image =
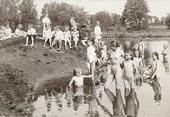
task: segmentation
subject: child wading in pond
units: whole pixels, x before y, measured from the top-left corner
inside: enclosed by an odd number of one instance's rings
[[[136,85],[137,85],[141,86],[142,80],[142,70],[143,66],[142,62],[142,58],[139,50],[135,50],[134,52],[134,56],[133,60],[136,67],[135,76],[136,81]]]
[[[160,67],[159,58],[159,54],[157,52],[153,52],[152,55],[153,62],[152,63],[148,68],[146,72],[149,76],[150,74],[150,79],[152,82],[152,84],[151,84],[153,87],[155,94],[155,100],[160,100],[161,98],[161,86],[159,82],[160,76]]]
[[[34,29],[32,24],[29,24],[28,29],[28,30],[26,38],[26,42],[25,46],[28,46],[28,42],[30,38],[32,42],[31,45],[32,47],[34,44],[34,39],[36,36],[36,30]]]
[[[169,65],[168,56],[169,58],[168,51],[168,44],[164,44],[164,48],[162,52],[163,58],[163,63],[165,67],[165,69],[168,73],[169,69]]]
[[[130,83],[131,89],[134,89],[135,88],[134,79],[135,78],[134,75],[136,67],[135,66],[134,62],[132,60],[133,56],[131,51],[127,51],[125,54],[125,61],[123,61],[122,67],[123,65],[124,76],[126,80]]]
[[[73,72],[73,76],[74,75],[70,81],[69,83],[69,87],[72,87],[73,84],[73,82],[76,87],[80,87],[84,86],[84,78],[91,78],[94,76],[92,75],[82,75],[81,69],[80,68],[76,68]]]
[[[65,26],[65,31],[63,33],[64,37],[65,49],[67,49],[67,44],[69,44],[69,47],[72,48],[71,45],[71,34],[69,30],[69,27],[67,26]]]

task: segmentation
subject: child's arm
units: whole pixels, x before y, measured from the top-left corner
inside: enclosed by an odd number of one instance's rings
[[[90,78],[94,76],[95,75],[92,74],[88,75],[83,75],[83,78]]]
[[[154,72],[151,77],[152,80],[154,77],[158,72],[159,65],[157,64],[159,64],[157,60],[156,65],[156,67]]]
[[[69,85],[70,89],[71,88],[74,81],[74,77],[70,80]]]

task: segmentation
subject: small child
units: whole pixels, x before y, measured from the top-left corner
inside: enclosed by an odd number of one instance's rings
[[[135,51],[135,50],[139,50],[139,44],[136,40],[135,42],[134,40],[132,50]]]
[[[162,52],[163,58],[163,63],[165,67],[165,69],[168,73],[169,70],[169,66],[168,55],[168,44],[164,44],[164,48]]]
[[[142,81],[142,70],[143,66],[142,62],[142,58],[139,50],[135,50],[134,52],[134,56],[133,60],[136,67],[135,77],[136,79],[136,85],[140,85],[141,85]],[[139,84],[139,83],[140,83],[141,84]]]
[[[82,75],[81,69],[80,68],[76,68],[73,72],[73,76],[74,75],[70,81],[69,83],[69,87],[72,87],[73,83],[75,83],[73,84],[77,87],[83,87],[84,85],[84,78],[91,78],[94,76],[92,75]]]
[[[159,82],[160,76],[160,67],[159,58],[159,54],[157,52],[153,52],[152,55],[153,62],[152,63],[148,68],[146,73],[150,75],[150,80],[152,81],[152,85],[155,92],[155,96],[157,96],[158,95],[160,99],[161,97],[161,86]]]
[[[95,67],[96,57],[95,47],[94,47],[92,42],[89,40],[88,39],[87,45],[88,43],[87,54],[87,66],[90,73],[94,75],[95,71]]]
[[[52,46],[51,35],[51,27],[48,25],[44,28],[43,32],[43,36],[45,39],[43,47],[45,48],[46,46],[47,41],[49,40],[50,48]]]
[[[100,57],[102,64],[106,63],[107,61],[107,47],[104,42],[105,41],[101,41],[101,45],[100,43],[101,47],[100,45],[101,51],[101,57]]]
[[[59,43],[58,51],[61,50],[62,44],[62,40],[64,40],[63,37],[64,39],[63,33],[59,28],[59,26],[55,26],[54,29],[54,31],[52,33],[52,37],[54,37],[54,39],[52,43],[52,47],[54,47],[54,46],[58,41]]]
[[[77,29],[78,28],[74,28],[72,32],[72,35],[74,43],[74,46],[77,50],[78,48],[77,46],[79,38],[79,33]]]
[[[31,46],[35,45],[34,44],[34,39],[36,36],[36,30],[34,29],[32,24],[30,24],[29,23],[28,28],[26,39],[26,42],[25,46],[28,46],[28,42],[30,38],[32,42]]]
[[[69,27],[67,26],[65,26],[65,31],[63,32],[65,45],[65,49],[67,49],[67,43],[68,43],[70,48],[72,48],[71,43],[71,34],[69,30]]]
[[[134,89],[135,88],[134,81],[134,73],[136,68],[134,62],[132,60],[133,56],[131,51],[127,51],[125,54],[125,61],[123,61],[123,66],[124,76],[126,80],[130,83],[131,89]]]
[[[144,48],[145,50],[144,45],[142,38],[143,37],[140,37],[138,42],[139,46],[139,50],[141,53],[142,58],[144,58]]]
[[[15,32],[15,36],[18,37],[25,37],[26,36],[26,32],[22,30],[22,26],[23,25],[19,24],[16,29]]]

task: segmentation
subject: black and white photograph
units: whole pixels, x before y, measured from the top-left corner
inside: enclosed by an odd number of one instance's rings
[[[0,117],[170,117],[170,23],[170,0],[0,0]]]

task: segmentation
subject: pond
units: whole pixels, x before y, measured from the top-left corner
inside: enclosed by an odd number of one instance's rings
[[[61,83],[59,79],[55,79],[42,84],[41,84],[35,93],[35,99],[33,103],[34,107],[34,111],[32,115],[35,117],[41,117],[39,116],[46,117],[89,117],[113,117],[113,111],[113,105],[106,94],[106,92],[103,85],[99,87],[94,87],[93,82],[92,84],[90,79],[85,79],[84,82],[85,86],[73,89],[68,89],[67,87],[69,79],[65,80],[66,81],[62,82]],[[137,117],[170,117],[170,84],[169,86],[170,78],[170,73],[166,72],[165,73],[165,68],[163,64],[161,64],[161,77],[160,81],[162,89],[162,96],[160,100],[155,102],[154,97],[154,91],[151,86],[147,83],[144,83],[136,88],[136,94],[139,108],[137,108],[135,104],[134,106],[136,107],[129,107],[129,111],[135,111],[136,114],[137,112]],[[145,43],[144,41],[145,47],[145,56],[147,63],[151,62],[150,57],[151,52],[156,51],[160,54],[160,59],[162,62],[162,57],[161,52],[162,54],[163,46],[164,44],[168,44],[170,48],[170,43],[170,42],[166,41],[146,41]],[[132,101],[130,102],[135,102],[134,94],[128,98]],[[118,106],[114,108],[115,110],[119,110],[119,106]],[[118,116],[114,116],[117,117],[124,117],[120,115]],[[169,52],[170,54],[170,49],[169,50],[168,54]],[[89,83],[91,84],[93,85],[89,85]]]

